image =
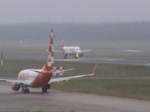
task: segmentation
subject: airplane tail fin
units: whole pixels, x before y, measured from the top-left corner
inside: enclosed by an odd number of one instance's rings
[[[64,47],[64,38],[62,38],[62,43],[61,41],[62,44],[61,49],[65,48]]]
[[[53,40],[54,36],[53,33],[53,29],[51,29],[50,40],[49,48],[48,51],[48,55],[46,63],[42,70],[43,71],[48,72],[52,72],[54,63],[54,55],[53,44]]]

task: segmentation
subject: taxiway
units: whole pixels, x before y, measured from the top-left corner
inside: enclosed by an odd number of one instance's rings
[[[0,112],[7,111],[16,111],[14,112],[21,111],[55,111],[60,112],[58,111],[69,112],[73,111],[78,112],[150,112],[150,102],[148,101],[138,100],[132,99],[122,98],[107,96],[102,96],[98,95],[81,93],[75,92],[70,92],[55,90],[49,90],[48,93],[44,94],[41,93],[41,89],[37,88],[38,89],[30,89],[30,94],[24,94],[21,92],[16,92],[12,91],[9,84],[0,82]]]

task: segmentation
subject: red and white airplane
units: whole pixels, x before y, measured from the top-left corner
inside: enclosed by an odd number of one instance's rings
[[[64,58],[67,58],[68,55],[73,55],[76,57],[74,58],[78,58],[84,55],[82,54],[85,52],[91,51],[91,49],[85,50],[80,50],[82,49],[78,46],[65,46],[64,41],[63,39],[62,42],[61,51],[54,51],[57,52],[62,52],[64,54]]]
[[[22,88],[22,92],[27,93],[29,93],[29,87],[36,88],[42,88],[42,93],[46,93],[49,88],[50,90],[51,84],[51,83],[55,82],[66,81],[71,79],[83,77],[88,76],[93,76],[95,72],[96,67],[94,68],[93,73],[89,74],[73,76],[65,77],[52,78],[53,72],[54,59],[53,44],[53,30],[51,30],[50,43],[49,49],[48,52],[48,57],[46,63],[42,69],[27,69],[23,70],[18,74],[18,78],[17,80],[5,79],[0,79],[0,81],[3,81],[11,83],[11,86],[12,90],[17,91],[21,88]]]

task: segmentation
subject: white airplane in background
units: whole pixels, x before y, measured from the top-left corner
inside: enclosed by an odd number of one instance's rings
[[[62,40],[62,42],[61,51],[53,51],[56,52],[62,52],[64,55],[65,60],[66,59],[68,55],[75,55],[75,58],[78,58],[84,55],[82,54],[85,52],[91,51],[91,49],[85,50],[80,50],[82,49],[78,46],[65,46],[64,44],[64,40]]]
[[[46,63],[42,69],[27,69],[23,70],[18,74],[18,78],[17,80],[9,79],[0,79],[0,81],[4,81],[12,84],[11,85],[12,90],[17,91],[21,88],[22,88],[22,92],[27,93],[29,93],[29,87],[36,88],[42,88],[42,93],[46,93],[49,88],[50,90],[51,84],[51,83],[55,82],[66,81],[71,79],[83,77],[88,76],[93,76],[95,72],[96,68],[96,66],[94,69],[92,73],[90,74],[81,75],[65,77],[52,78],[53,72],[54,59],[53,44],[53,30],[51,30],[50,43],[48,53],[48,57]]]

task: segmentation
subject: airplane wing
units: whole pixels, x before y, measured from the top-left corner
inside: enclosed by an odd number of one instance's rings
[[[20,84],[29,85],[30,86],[32,82],[33,81],[28,81],[30,80],[26,81],[21,80],[9,79],[0,79],[0,81],[8,82],[9,83],[16,83]]]
[[[88,52],[93,50],[91,49],[87,49],[89,50],[82,50],[82,52]]]
[[[91,74],[87,74],[74,76],[67,77],[55,78],[50,80],[49,83],[57,82],[66,81],[73,79],[84,77],[89,76],[93,76],[95,74],[96,66],[95,67],[92,73]]]
[[[150,77],[93,77],[91,78],[88,77],[80,79],[83,80],[90,80],[88,79],[97,80],[141,80],[139,79],[144,80],[149,80],[150,78]]]

